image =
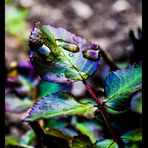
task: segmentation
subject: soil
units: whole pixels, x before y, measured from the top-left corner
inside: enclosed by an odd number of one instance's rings
[[[78,35],[94,43],[98,44],[105,50],[110,53],[112,57],[116,60],[123,58],[127,56],[128,47],[130,42],[129,36],[128,34],[131,29],[136,32],[138,27],[142,27],[142,1],[136,0],[80,0],[45,0],[39,1],[41,0],[29,1],[25,0],[21,0],[10,4],[6,4],[6,18],[7,16],[7,12],[10,6],[13,7],[29,9],[29,13],[25,21],[30,28],[26,31],[29,37],[31,29],[33,25],[33,20],[39,19],[42,23],[51,25],[55,27],[62,27],[77,35]],[[29,60],[28,53],[29,49],[27,45],[28,43],[28,37],[22,42],[20,42],[19,37],[16,37],[6,32],[5,54],[6,62],[8,65],[13,61],[25,60]]]

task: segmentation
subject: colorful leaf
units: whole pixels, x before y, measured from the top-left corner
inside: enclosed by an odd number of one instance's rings
[[[122,136],[121,135],[122,140],[126,142],[127,141],[137,142],[138,141],[142,141],[142,129],[140,128],[141,129],[137,129],[131,130],[126,133]]]
[[[32,143],[36,140],[36,136],[33,130],[30,130],[26,132],[21,138],[19,142],[20,144],[25,145],[32,145]]]
[[[71,84],[63,84],[51,82],[41,80],[38,86],[38,90],[39,92],[38,97],[40,98],[47,95],[61,91],[63,92],[67,91],[66,92],[71,90],[72,86]]]
[[[62,147],[70,148],[70,144],[72,139],[70,139],[72,138],[68,136],[64,133],[57,129],[53,129],[52,128],[45,130],[46,137],[48,138],[49,136],[50,140],[54,139],[52,140],[55,141],[57,140],[57,142],[61,148]]]
[[[87,122],[83,122],[79,123],[77,121],[77,124],[75,126],[76,129],[78,130],[84,135],[88,136],[92,143],[95,143],[98,139],[98,138],[102,137],[99,135],[99,131],[97,130],[99,130],[99,126],[95,123],[90,121],[90,123],[88,120]]]
[[[44,124],[45,128],[56,128],[57,129],[67,127],[65,126],[69,125],[69,121],[68,123],[67,118],[61,118],[59,119],[53,119],[45,120],[45,124],[44,122],[45,126]]]
[[[129,105],[129,99],[132,93],[133,93],[141,89],[142,87],[142,68],[141,64],[137,64],[137,65],[130,66],[127,68],[115,71],[116,72],[112,72],[106,77],[105,82],[105,89],[106,99],[103,101],[107,103],[105,104],[110,107],[118,110],[123,109],[125,108],[128,103]]]
[[[29,39],[30,53],[30,58],[33,64],[37,70],[42,79],[47,81],[63,83],[68,83],[66,82],[73,81],[71,82],[78,80],[86,79],[96,71],[98,67],[100,60],[100,51],[97,45],[91,43],[69,32],[62,28],[55,28],[49,25],[40,25],[40,23],[39,22],[38,26],[35,26],[32,31]]]
[[[15,147],[28,148],[33,148],[33,146],[31,146],[24,144],[20,144],[18,139],[17,138],[13,136],[14,137],[10,136],[6,136],[5,139],[5,147]]]
[[[72,142],[72,148],[92,148],[93,146],[93,145],[90,140],[87,136],[81,135],[83,136],[76,136]]]
[[[5,142],[6,144],[17,145],[19,140],[18,139],[18,138],[10,136],[6,136],[5,138]]]
[[[78,133],[74,130],[76,129],[72,129],[74,128],[69,126],[70,124],[70,123],[67,118],[59,118],[55,119],[51,119],[45,120],[45,123],[44,128],[47,129],[45,128],[56,129],[58,130],[69,137],[73,138],[73,137],[78,135]]]
[[[96,110],[96,106],[95,108],[92,104],[88,103],[83,104],[76,101],[74,96],[71,95],[67,93],[61,92],[56,92],[58,93],[51,94],[44,97],[40,100],[34,104],[34,105],[31,109],[29,113],[29,116],[24,119],[24,121],[33,121],[38,120],[42,118],[50,118],[59,116],[70,115],[79,115],[88,116],[88,118],[90,113],[91,115],[93,111]]]
[[[94,148],[118,148],[118,145],[111,139],[104,139],[106,140],[99,141],[96,143],[96,147]]]

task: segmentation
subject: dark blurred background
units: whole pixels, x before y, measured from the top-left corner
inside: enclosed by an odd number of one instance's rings
[[[127,57],[127,52],[131,49],[129,45],[129,38],[128,34],[130,29],[136,31],[138,27],[141,27],[142,21],[142,0],[41,0],[43,1],[37,0],[5,0],[5,14],[6,34],[5,39],[6,41],[5,48],[6,64],[10,65],[9,64],[13,61],[24,60],[28,59],[28,37],[32,28],[34,20],[40,20],[42,23],[52,25],[56,27],[60,26],[75,34],[85,38],[90,41],[99,44],[103,49],[108,51],[115,60],[121,59]]]

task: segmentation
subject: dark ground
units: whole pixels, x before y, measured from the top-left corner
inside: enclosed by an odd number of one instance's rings
[[[128,33],[131,28],[136,31],[138,27],[141,27],[142,21],[142,1],[136,0],[80,0],[82,1],[76,0],[36,0],[34,1],[21,0],[11,3],[6,3],[6,19],[11,9],[15,8],[20,9],[27,9],[28,13],[26,17],[23,21],[27,23],[24,31],[24,27],[17,32],[18,35],[12,34],[8,31],[6,31],[6,39],[5,51],[6,63],[9,64],[13,61],[24,60],[28,59],[28,48],[27,44],[28,44],[27,40],[33,25],[33,20],[38,19],[44,23],[52,25],[56,27],[60,26],[80,36],[85,38],[90,41],[99,44],[103,48],[108,51],[115,60],[126,57],[126,54],[130,48],[128,45],[129,41]],[[19,40],[22,38],[23,33],[23,42]],[[7,26],[7,22],[5,28],[14,26]],[[12,13],[9,17],[11,18]]]

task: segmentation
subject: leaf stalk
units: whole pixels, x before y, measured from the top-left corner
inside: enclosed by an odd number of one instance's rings
[[[92,89],[86,81],[87,80],[83,80],[83,82],[86,87],[92,98],[93,99],[95,100],[98,106],[98,110],[99,109],[104,120],[113,138],[114,142],[116,142],[118,144],[119,148],[124,148],[122,140],[120,138],[119,136],[118,138],[114,131],[112,127],[111,123],[109,119],[109,117],[104,107],[103,105],[102,107],[102,104],[96,96]]]

